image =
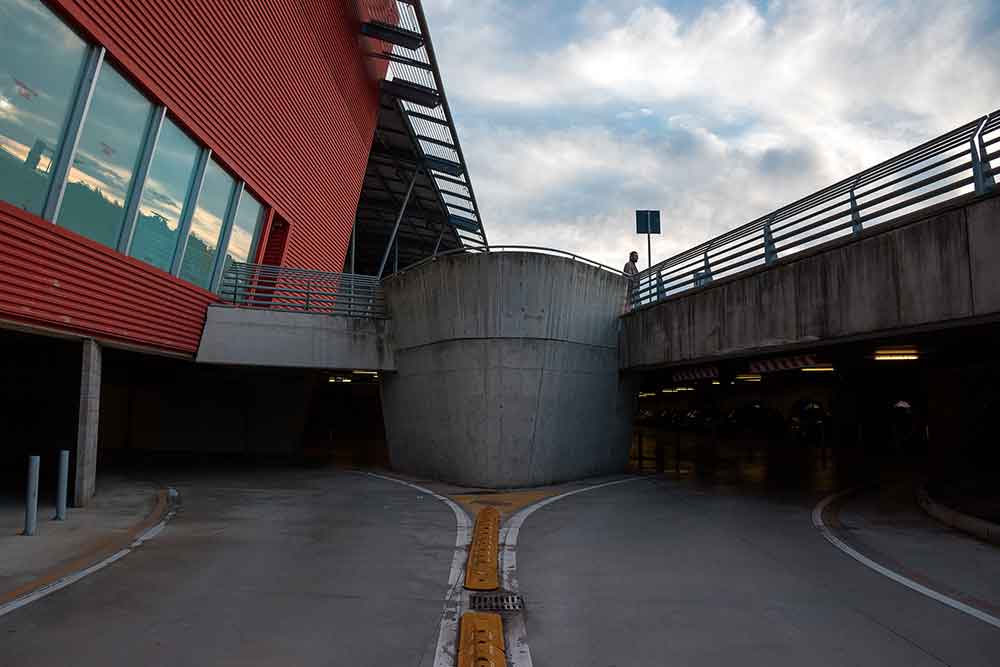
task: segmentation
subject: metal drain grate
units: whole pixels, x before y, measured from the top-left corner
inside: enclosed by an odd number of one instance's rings
[[[496,612],[501,613],[522,611],[524,605],[522,595],[503,593],[487,593],[485,594],[474,594],[470,595],[470,607],[473,611]]]

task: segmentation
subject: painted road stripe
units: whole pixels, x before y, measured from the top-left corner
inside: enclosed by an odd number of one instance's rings
[[[872,560],[848,545],[836,536],[823,520],[823,512],[832,503],[853,492],[853,488],[825,497],[814,509],[812,515],[813,524],[829,542],[845,553],[872,570],[908,588],[995,627],[1000,628],[1000,619],[988,613],[931,589]]]
[[[528,517],[537,510],[557,501],[577,494],[610,486],[643,479],[643,477],[630,477],[577,489],[539,501],[519,511],[510,518],[501,530],[500,540],[502,585],[505,590],[514,593],[518,592],[518,583],[516,573],[516,549],[520,528]],[[510,664],[514,667],[532,667],[532,661],[526,637],[526,630],[522,614],[516,614],[505,621],[506,643]]]
[[[103,569],[124,557],[147,541],[154,538],[162,532],[167,523],[175,514],[175,510],[170,510],[160,521],[142,533],[128,546],[117,551],[109,556],[90,566],[61,578],[0,606],[0,617],[1,617],[79,581],[88,576]],[[176,497],[176,490],[172,488],[168,491],[169,497]]]
[[[449,586],[446,594],[434,656],[433,667],[452,667],[456,664],[457,644],[460,617],[463,605],[463,596],[462,583],[471,531],[471,521],[466,512],[458,505],[450,499],[419,485],[395,478],[374,473],[364,473],[370,476],[410,487],[433,497],[449,506],[456,517],[456,539],[449,577]]]

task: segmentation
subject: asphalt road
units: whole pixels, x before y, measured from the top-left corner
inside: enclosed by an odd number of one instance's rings
[[[358,474],[290,470],[192,478],[177,484],[184,506],[165,531],[127,557],[65,589],[0,618],[0,665],[12,667],[146,665],[152,666],[205,665],[332,665],[417,664],[433,653],[455,540],[455,517],[446,505],[407,487]]]
[[[526,603],[527,638],[535,666],[801,665],[1000,665],[1000,630],[908,589],[859,564],[826,541],[812,524],[811,510],[826,491],[783,490],[763,483],[737,483],[731,474],[701,480],[648,477],[560,499],[530,515],[521,529],[517,550],[517,574]],[[270,470],[169,476],[184,500],[181,510],[164,532],[110,567],[0,619],[0,667],[64,665],[426,665],[432,662],[455,540],[455,519],[448,506],[411,488],[347,471]],[[928,582],[942,581],[971,599],[995,601],[1000,571],[1000,550],[976,543],[910,513],[900,492],[883,499],[862,494],[843,506],[840,537]],[[758,479],[757,462],[742,463],[749,480]]]
[[[859,564],[827,542],[811,523],[811,511],[820,494],[766,492],[656,477],[565,498],[534,513],[521,528],[517,559],[521,593],[525,596],[527,636],[534,665],[621,666],[701,665],[842,666],[999,665],[1000,661],[1000,630],[914,592]]]

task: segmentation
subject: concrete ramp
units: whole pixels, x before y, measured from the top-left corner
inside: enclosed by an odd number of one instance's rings
[[[395,370],[394,355],[387,339],[391,324],[389,320],[305,312],[242,308],[217,305],[208,308],[207,320],[196,359],[201,363],[322,369],[359,369],[389,371]]]

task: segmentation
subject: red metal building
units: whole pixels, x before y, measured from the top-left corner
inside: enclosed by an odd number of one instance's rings
[[[0,328],[33,336],[85,340],[83,374],[98,372],[96,384],[83,377],[79,411],[78,478],[85,452],[96,447],[98,414],[87,416],[87,385],[100,394],[101,347],[194,359],[209,305],[224,298],[226,278],[233,265],[260,263],[334,272],[385,273],[435,252],[485,244],[486,240],[419,1],[406,0],[0,0]],[[18,387],[0,385],[0,396],[17,396]],[[104,405],[99,421],[112,419]]]

